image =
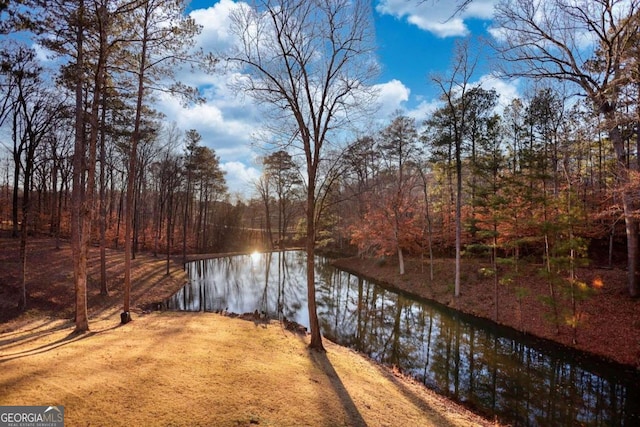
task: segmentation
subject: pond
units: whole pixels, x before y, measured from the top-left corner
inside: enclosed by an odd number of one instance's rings
[[[391,291],[377,284],[333,267],[328,259],[318,256],[315,260],[318,312],[323,335],[338,344],[351,347],[381,363],[398,367],[433,389],[489,417],[496,416],[504,422],[517,426],[640,426],[640,373],[630,368],[611,363],[500,327],[490,322],[462,314],[437,304]],[[262,312],[275,319],[285,318],[308,326],[305,253],[290,251],[209,259],[186,264],[191,282],[166,302],[167,309],[196,311]]]

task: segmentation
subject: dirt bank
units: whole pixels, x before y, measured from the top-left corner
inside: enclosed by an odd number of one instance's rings
[[[435,260],[434,265],[434,279],[430,280],[430,269],[427,261],[412,259],[406,261],[405,275],[399,275],[397,263],[391,261],[381,262],[376,260],[353,257],[335,260],[334,264],[339,268],[361,275],[400,290],[429,299],[476,316],[494,320],[503,325],[591,353],[624,364],[640,368],[640,300],[629,298],[626,288],[626,271],[615,269],[577,269],[578,278],[589,286],[591,294],[584,300],[577,302],[578,321],[575,336],[577,343],[573,345],[574,333],[568,321],[572,312],[570,298],[561,288],[557,289],[559,331],[557,331],[551,306],[544,302],[550,291],[548,284],[536,271],[541,267],[529,265],[518,281],[519,291],[514,286],[498,285],[498,318],[495,319],[494,277],[484,274],[490,266],[474,260],[464,260],[461,275],[461,295],[455,299],[453,295],[454,271],[454,260]],[[518,301],[518,292],[524,296]]]

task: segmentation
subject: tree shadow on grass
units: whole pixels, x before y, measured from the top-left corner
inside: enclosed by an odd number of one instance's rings
[[[444,409],[440,408],[435,408],[427,402],[413,390],[391,372],[388,369],[378,366],[378,369],[385,378],[392,382],[399,391],[414,407],[419,408],[426,417],[430,419],[433,425],[441,427],[454,427],[457,425],[439,414]]]
[[[17,327],[13,330],[4,333],[0,333],[0,349],[5,349],[31,341],[35,340],[44,335],[47,335],[53,332],[69,328],[70,322],[63,319],[48,318],[41,323],[36,323],[33,325],[22,328]],[[56,325],[53,323],[60,323]]]
[[[117,328],[121,326],[120,324],[95,331],[88,331],[83,333],[79,333],[75,331],[70,332],[69,334],[57,340],[37,347],[11,353],[0,354],[0,364],[13,360],[27,357],[47,352],[81,340],[89,338]],[[54,328],[51,332],[56,330],[59,328]]]
[[[348,425],[356,427],[366,427],[367,424],[358,409],[355,403],[352,399],[327,356],[325,352],[321,352],[310,349],[308,351],[312,362],[326,374],[333,388],[340,400],[348,417]]]

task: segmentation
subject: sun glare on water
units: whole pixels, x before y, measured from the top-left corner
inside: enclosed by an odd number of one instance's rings
[[[260,260],[261,256],[261,253],[257,251],[255,251],[250,254],[252,262],[256,262]]]

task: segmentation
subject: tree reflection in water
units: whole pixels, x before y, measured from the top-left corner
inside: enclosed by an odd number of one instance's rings
[[[416,300],[388,290],[374,283],[334,268],[326,258],[318,257],[315,262],[317,285],[318,312],[323,334],[334,342],[351,347],[382,363],[396,366],[441,393],[460,401],[489,416],[497,415],[502,420],[517,426],[640,426],[640,374],[636,371],[590,358],[582,354],[537,341],[517,333],[428,302]],[[265,312],[270,318],[288,319],[307,326],[305,253],[292,251],[211,259],[186,264],[191,282],[165,303],[168,309],[196,311]]]

